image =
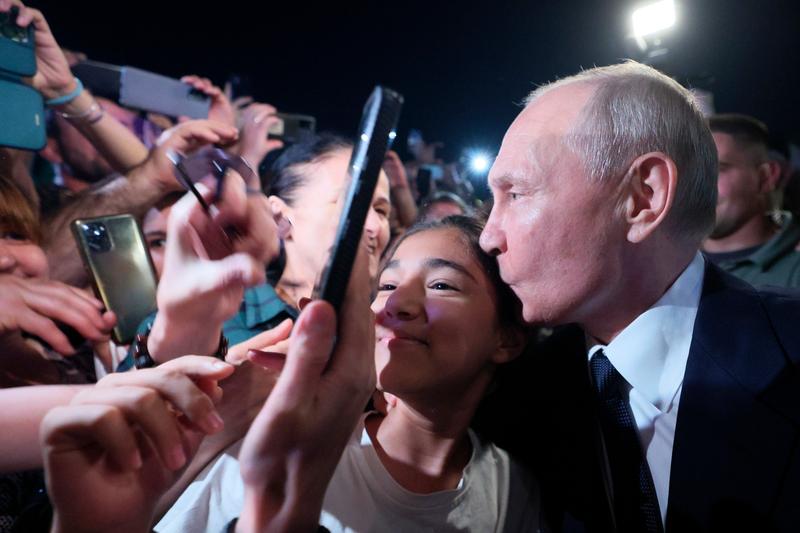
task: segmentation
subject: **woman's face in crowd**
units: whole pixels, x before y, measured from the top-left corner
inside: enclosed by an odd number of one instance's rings
[[[48,263],[44,252],[42,248],[24,236],[8,230],[0,225],[0,274],[11,274],[23,278],[48,277]]]
[[[302,171],[309,179],[296,191],[294,205],[290,208],[289,217],[292,224],[292,251],[287,244],[287,253],[294,255],[307,272],[308,279],[316,279],[324,266],[334,240],[348,182],[347,173],[351,150],[343,149],[332,153],[318,161],[304,166]],[[370,254],[370,274],[376,277],[381,256],[389,241],[389,216],[391,209],[388,178],[381,172],[365,224],[363,238]],[[289,261],[295,261],[295,266],[300,266],[290,254]]]
[[[376,318],[376,342],[375,357],[378,388],[402,398],[419,394],[456,395],[467,390],[481,372],[491,368],[493,357],[500,345],[500,334],[497,319],[494,288],[477,260],[472,256],[458,229],[443,228],[423,231],[406,238],[397,249],[380,276],[377,296],[372,305]]]
[[[146,215],[144,219],[142,228],[146,244],[155,268],[157,279],[160,279],[162,273],[164,261],[164,256],[167,234],[167,220],[171,211],[171,205],[162,209],[151,208]]]

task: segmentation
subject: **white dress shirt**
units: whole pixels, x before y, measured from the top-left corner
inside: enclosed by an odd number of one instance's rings
[[[606,346],[595,344],[588,350],[589,361],[600,348],[630,387],[629,402],[641,443],[653,480],[663,524],[667,510],[672,453],[679,403],[702,287],[705,265],[702,255],[698,252],[692,261],[663,296],[650,308],[639,316]]]

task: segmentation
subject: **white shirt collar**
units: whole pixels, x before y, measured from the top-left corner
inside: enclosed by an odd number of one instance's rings
[[[702,255],[698,252],[694,258],[665,294],[650,308],[640,315],[606,346],[595,344],[589,350],[589,360],[601,348],[623,378],[648,401],[662,412],[668,411],[682,383],[692,338],[692,334],[702,289],[705,265]]]

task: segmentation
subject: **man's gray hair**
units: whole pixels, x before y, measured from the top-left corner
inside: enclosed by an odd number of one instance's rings
[[[672,79],[652,68],[632,61],[620,64],[593,68],[538,88],[528,96],[527,105],[546,92],[573,83],[585,84],[595,89],[577,121],[564,140],[567,147],[583,159],[585,168],[591,179],[598,181],[621,180],[637,157],[650,152],[661,152],[673,159],[678,171],[678,183],[673,206],[665,221],[675,236],[697,243],[707,236],[714,225],[717,196],[717,178],[718,168],[716,147],[706,121],[690,92]]]

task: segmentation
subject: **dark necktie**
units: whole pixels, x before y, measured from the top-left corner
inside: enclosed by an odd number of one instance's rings
[[[592,358],[590,365],[594,388],[597,393],[600,423],[610,471],[614,510],[618,532],[645,532],[659,533],[663,531],[659,507],[649,467],[642,451],[634,419],[629,406],[627,394],[623,393],[622,387],[624,380],[600,349]]]

